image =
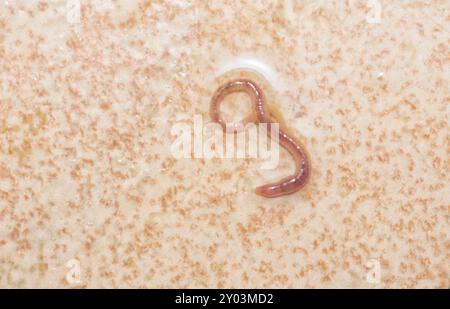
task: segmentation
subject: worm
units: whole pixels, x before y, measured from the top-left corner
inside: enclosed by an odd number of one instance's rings
[[[309,158],[306,151],[301,143],[288,134],[286,128],[282,128],[280,124],[279,132],[279,144],[288,151],[295,161],[295,171],[293,175],[284,178],[276,182],[263,185],[255,188],[255,193],[264,197],[271,198],[294,193],[304,187],[308,181],[310,174],[310,167]],[[210,115],[213,121],[218,122],[226,133],[227,125],[220,112],[220,104],[227,95],[236,92],[244,92],[250,97],[256,116],[255,122],[271,124],[274,123],[284,123],[273,109],[272,110],[267,107],[265,96],[258,85],[250,79],[236,79],[226,83],[217,89],[211,100]],[[249,116],[242,122],[247,123],[252,121],[252,117]],[[269,135],[271,130],[267,130]]]

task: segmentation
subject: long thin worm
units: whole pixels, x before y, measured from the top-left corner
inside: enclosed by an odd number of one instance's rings
[[[296,164],[295,173],[276,182],[260,186],[254,190],[259,195],[270,198],[293,193],[299,190],[305,186],[310,176],[310,165],[308,156],[303,146],[291,136],[287,134],[286,130],[280,127],[279,132],[279,144],[289,152],[295,161]],[[278,114],[274,111],[269,109],[266,105],[266,101],[263,93],[256,83],[248,79],[237,79],[229,82],[220,87],[215,93],[211,101],[210,115],[213,120],[221,125],[225,132],[228,127],[220,112],[220,104],[227,95],[236,92],[244,92],[250,96],[253,105],[255,109],[256,117],[256,122],[269,124],[274,123],[283,123]],[[249,122],[251,118],[247,117],[243,122]],[[271,130],[267,130],[269,135]]]

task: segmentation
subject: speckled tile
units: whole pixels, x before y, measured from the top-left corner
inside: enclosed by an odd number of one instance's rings
[[[235,287],[276,288],[338,287],[353,288],[448,288],[450,263],[449,218],[450,212],[450,99],[449,0],[244,1],[174,1],[0,0],[0,287],[175,288]],[[311,157],[313,171],[310,183],[297,194],[269,200],[253,194],[253,187],[273,178],[277,171],[260,171],[255,160],[229,159],[175,159],[170,152],[173,124],[201,115],[207,122],[209,103],[221,74],[229,68],[252,64],[266,68],[277,105],[290,128],[300,135]],[[281,170],[290,168],[290,157],[282,154]]]

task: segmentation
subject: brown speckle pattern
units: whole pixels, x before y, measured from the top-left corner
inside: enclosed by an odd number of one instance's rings
[[[305,287],[392,288],[449,287],[450,245],[449,239],[450,181],[449,1],[380,1],[380,23],[367,22],[370,9],[363,0],[336,1],[109,1],[105,4],[81,0],[79,22],[68,21],[66,1],[11,1],[0,1],[0,287],[113,287],[194,288],[217,287],[294,288]],[[170,152],[172,125],[183,121],[190,124],[197,113],[207,120],[209,103],[221,65],[243,55],[261,60],[278,74],[273,85],[277,105],[290,128],[300,133],[311,156],[313,170],[309,184],[299,193],[277,199],[265,199],[255,195],[251,188],[290,170],[287,156],[276,171],[259,171],[256,160],[228,159],[174,159]],[[380,270],[372,281],[373,264]]]

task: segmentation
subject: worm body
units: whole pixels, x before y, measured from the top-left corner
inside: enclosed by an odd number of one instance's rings
[[[295,173],[276,182],[260,186],[254,190],[259,195],[270,198],[293,193],[305,186],[309,178],[310,172],[310,165],[308,156],[302,145],[291,136],[280,126],[279,133],[279,144],[288,151],[295,161],[296,165]],[[235,79],[221,86],[215,93],[211,101],[211,107],[210,111],[211,117],[214,121],[219,123],[225,132],[227,127],[225,120],[221,117],[220,108],[220,104],[227,95],[236,92],[244,92],[250,96],[256,118],[254,121],[261,123],[281,123],[281,119],[277,119],[276,115],[267,108],[264,94],[256,83],[248,79]],[[247,117],[243,122],[250,122],[252,117]],[[269,135],[271,130],[267,130]]]

